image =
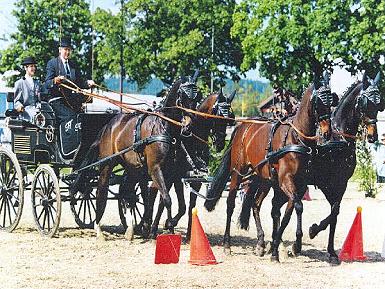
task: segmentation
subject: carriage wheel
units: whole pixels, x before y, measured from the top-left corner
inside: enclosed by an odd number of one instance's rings
[[[24,194],[23,177],[20,165],[14,153],[4,147],[0,146],[0,231],[12,232],[17,226],[20,220],[24,202]]]
[[[61,198],[59,184],[57,177],[52,167],[48,165],[44,164],[39,166],[35,172],[32,184],[31,193],[32,209],[36,225],[41,235],[48,237],[52,237],[57,231],[59,226],[61,214]]]
[[[134,222],[134,235],[140,235],[142,234],[141,230],[142,222],[144,211],[144,204],[139,184],[136,184],[134,192],[130,192],[131,195],[127,197],[123,194],[119,194],[118,201],[119,213],[120,219],[124,229],[126,230],[128,226],[127,225],[127,214],[131,214]]]
[[[79,228],[84,229],[86,228],[91,229],[94,227],[94,223],[96,218],[96,190],[89,186],[82,195],[78,192],[75,196],[75,200],[71,202],[70,207],[76,223],[78,224]]]

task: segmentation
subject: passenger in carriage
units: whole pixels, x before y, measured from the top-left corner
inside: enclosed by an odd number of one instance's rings
[[[95,85],[94,80],[88,80],[86,81],[81,77],[80,72],[76,64],[70,59],[72,51],[71,39],[67,38],[62,38],[59,45],[59,56],[50,60],[47,64],[47,72],[45,81],[45,85],[49,92],[50,96],[49,102],[55,113],[58,124],[76,118],[77,114],[82,111],[82,105],[87,99],[82,95],[59,86],[67,79],[74,83],[81,88],[86,89]]]
[[[21,64],[25,70],[25,76],[17,81],[16,80],[15,86],[14,109],[20,114],[22,118],[31,122],[34,122],[34,117],[37,113],[39,109],[40,104],[40,100],[41,84],[39,80],[34,78],[36,71],[37,67],[37,63],[33,57],[26,57]]]

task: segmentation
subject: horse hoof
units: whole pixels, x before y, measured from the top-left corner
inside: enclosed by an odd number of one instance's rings
[[[275,263],[279,263],[280,261],[279,262],[279,257],[278,256],[274,256],[272,255],[270,259],[271,261],[271,262]]]
[[[287,248],[282,245],[281,247],[280,245],[279,252],[279,256],[280,256],[285,260],[287,260],[289,258],[289,254]]]
[[[174,218],[172,218],[169,222],[169,223],[172,227],[176,227],[178,223],[178,220]]]
[[[150,239],[156,239],[156,238],[158,234],[158,230],[156,228],[152,228],[151,231],[150,235],[149,236]]]
[[[226,246],[225,245],[224,250],[225,255],[230,256],[231,254],[231,250],[230,246]]]
[[[107,240],[106,239],[104,235],[105,234],[98,234],[97,237],[97,241],[103,242]]]
[[[330,255],[329,260],[330,265],[336,266],[341,264],[341,262],[338,257],[339,256],[331,256]]]
[[[255,250],[255,255],[260,256],[258,257],[263,257],[265,253],[265,249],[261,246],[257,245],[256,249]]]
[[[134,231],[133,227],[128,227],[125,233],[125,239],[129,241],[132,241],[134,238]]]
[[[315,237],[317,234],[316,229],[317,231],[318,226],[317,224],[313,224],[309,229],[309,235],[310,239],[316,238]]]
[[[266,242],[265,251],[267,254],[271,254],[272,252],[272,246],[271,242]]]
[[[295,256],[297,256],[301,254],[301,248],[297,248],[300,246],[298,246],[294,243],[292,246],[292,254]]]

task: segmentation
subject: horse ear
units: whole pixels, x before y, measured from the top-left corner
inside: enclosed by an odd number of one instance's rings
[[[318,75],[316,74],[314,74],[314,79],[313,81],[315,89],[317,90],[321,87],[321,83]]]
[[[217,100],[219,103],[227,101],[226,100],[226,99],[223,93],[223,91],[222,86],[221,88],[218,95]]]
[[[365,71],[362,78],[363,88],[363,90],[365,90],[369,87],[370,83],[368,77],[366,73],[366,71]]]
[[[199,73],[199,71],[200,70],[196,69],[192,78],[192,83],[196,83]]]
[[[379,70],[374,80],[373,85],[377,86],[380,79],[380,72]]]
[[[323,74],[323,76],[325,84],[327,84],[328,85],[330,80],[330,76],[328,72],[328,71],[325,70]]]
[[[231,103],[233,100],[235,96],[237,91],[235,89],[227,98],[227,103],[231,104]]]

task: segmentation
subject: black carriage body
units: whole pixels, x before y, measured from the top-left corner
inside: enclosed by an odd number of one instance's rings
[[[55,124],[55,115],[50,106],[46,103],[42,103],[42,107],[41,111],[45,119],[45,123],[43,127],[39,127],[27,121],[20,119],[15,119],[11,118],[7,124],[12,133],[12,150],[16,155],[20,163],[35,165],[39,163],[47,163],[61,167],[72,167],[72,159],[66,159],[61,155],[59,130]],[[104,113],[80,113],[77,120],[82,123],[81,131],[78,135],[81,144],[80,148],[83,152],[79,152],[81,156],[85,155],[89,147],[95,140],[102,127],[110,121],[114,114]]]
[[[57,142],[57,138],[54,127],[55,127],[55,117],[51,107],[46,103],[42,103],[41,112],[45,119],[45,123],[41,128],[25,120],[21,119],[9,118],[8,126],[11,131],[12,150],[16,155],[20,163],[28,164],[49,163],[60,163],[60,158],[58,157]]]

